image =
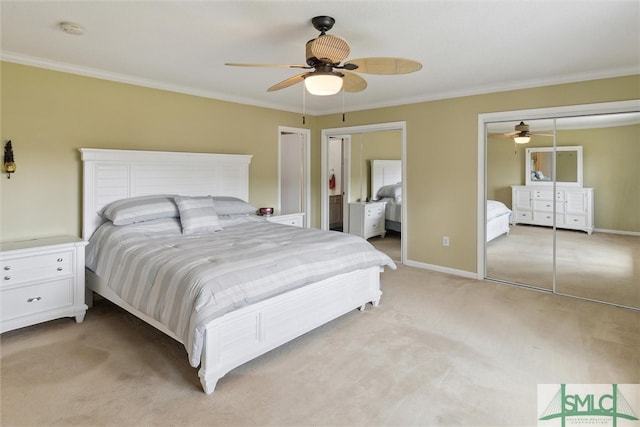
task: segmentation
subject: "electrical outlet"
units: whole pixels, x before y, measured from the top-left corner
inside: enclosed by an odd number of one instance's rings
[[[443,236],[442,241],[443,246],[448,247],[450,242],[449,241],[449,237],[447,236]]]

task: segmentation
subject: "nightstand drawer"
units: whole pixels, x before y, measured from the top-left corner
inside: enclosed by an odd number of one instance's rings
[[[3,290],[0,294],[0,306],[2,310],[2,319],[6,320],[19,317],[72,305],[74,301],[73,298],[73,278],[58,280],[10,289]]]
[[[302,227],[304,226],[303,217],[304,213],[295,213],[293,214],[276,215],[267,217],[265,218],[271,222],[276,223],[293,226]]]
[[[61,251],[57,252],[12,259],[2,261],[1,268],[2,279],[0,282],[0,286],[4,286],[37,280],[67,276],[73,274],[73,251]]]
[[[377,219],[384,215],[384,205],[377,205],[375,206],[367,207],[365,211],[365,215],[366,219],[372,218],[373,219]]]

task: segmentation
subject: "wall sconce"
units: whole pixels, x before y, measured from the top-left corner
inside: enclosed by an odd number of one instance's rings
[[[11,139],[5,144],[4,151],[4,159],[3,168],[7,174],[7,178],[10,179],[11,174],[15,172],[16,168],[16,165],[14,161],[14,157],[11,143]]]

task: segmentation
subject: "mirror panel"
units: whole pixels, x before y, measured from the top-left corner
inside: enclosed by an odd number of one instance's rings
[[[556,233],[556,292],[625,306],[640,307],[640,167],[640,116],[636,113],[583,117],[578,121],[568,118],[557,118],[557,144],[581,144],[584,148],[584,188],[594,188],[594,205],[595,231],[590,235],[583,232],[558,229]]]
[[[530,171],[526,166],[530,157],[527,151],[532,144],[551,154],[553,147],[553,137],[534,135],[528,145],[516,144],[512,139],[501,137],[499,133],[511,131],[520,122],[491,123],[487,125],[487,142],[486,151],[487,155],[486,180],[487,238],[485,258],[486,266],[486,277],[504,282],[513,283],[549,290],[553,290],[553,229],[526,225],[512,225],[514,203],[512,186],[523,186],[526,182],[525,177]],[[492,218],[496,208],[504,206],[511,211],[507,220],[508,234],[504,234],[504,224],[500,226],[499,217]],[[532,132],[540,129],[549,130],[548,121],[527,120]],[[531,195],[520,195],[520,203],[532,204]]]
[[[557,147],[539,147],[526,149],[526,158],[527,158],[525,175],[526,179],[526,185],[550,185],[555,181],[557,186],[582,186],[583,180],[583,146],[559,146]]]

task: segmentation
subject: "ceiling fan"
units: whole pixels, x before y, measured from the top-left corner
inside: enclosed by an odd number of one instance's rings
[[[366,80],[351,71],[362,73],[385,75],[405,74],[420,70],[422,66],[419,62],[409,59],[389,57],[375,57],[355,59],[344,62],[350,52],[350,47],[347,41],[340,37],[326,34],[334,25],[335,19],[329,16],[317,16],[311,20],[313,27],[321,33],[317,38],[310,40],[306,43],[306,65],[292,64],[260,64],[228,63],[224,65],[233,66],[256,67],[277,67],[298,68],[312,71],[298,74],[276,84],[268,89],[269,92],[283,89],[304,81],[306,89],[313,95],[333,95],[342,90],[346,92],[360,92],[368,86]]]
[[[533,135],[546,136],[553,136],[553,134],[546,133],[540,132],[533,132],[529,130],[529,125],[522,121],[517,125],[515,126],[514,131],[510,132],[502,133],[488,133],[489,137],[494,138],[506,138],[513,139],[517,143],[523,144],[528,143]]]

